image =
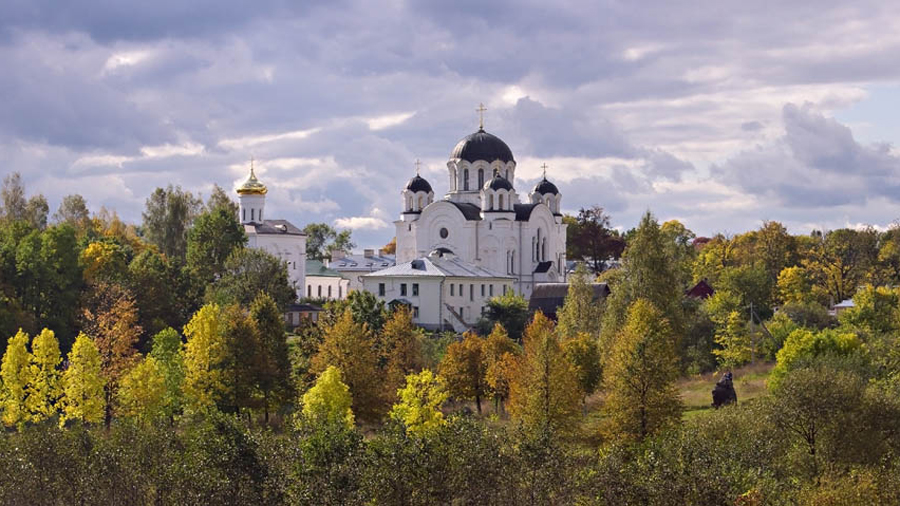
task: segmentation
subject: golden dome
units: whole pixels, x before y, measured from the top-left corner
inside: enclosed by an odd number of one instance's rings
[[[253,163],[251,160],[250,175],[246,181],[235,190],[240,195],[253,195],[251,194],[264,195],[267,193],[267,187],[256,178],[254,170]]]

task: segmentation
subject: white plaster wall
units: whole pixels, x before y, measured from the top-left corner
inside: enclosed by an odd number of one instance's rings
[[[304,297],[306,284],[305,277],[306,247],[306,237],[297,235],[253,234],[248,234],[248,247],[262,249],[286,262],[289,280],[294,283],[297,290],[298,297]]]
[[[301,296],[316,298],[324,298],[330,300],[346,299],[348,291],[350,290],[350,281],[344,278],[329,276],[306,276],[306,287]],[[331,291],[329,296],[329,287]]]

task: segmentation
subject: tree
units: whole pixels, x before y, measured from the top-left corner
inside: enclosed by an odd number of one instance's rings
[[[9,338],[6,350],[0,365],[0,378],[2,378],[2,395],[0,395],[0,405],[3,409],[2,418],[4,423],[8,426],[16,426],[21,429],[30,417],[27,401],[28,386],[31,380],[30,362],[31,358],[27,348],[29,336],[20,330],[15,336]]]
[[[315,425],[342,425],[349,429],[354,427],[354,416],[351,406],[352,400],[348,386],[342,381],[340,369],[334,366],[328,366],[319,376],[314,384],[302,397],[301,401],[303,417],[309,422]]]
[[[227,395],[224,367],[228,352],[222,326],[222,312],[218,304],[207,304],[198,311],[185,327],[184,333],[187,338],[184,362],[185,369],[184,390],[187,412],[201,414],[208,414],[215,411],[217,403]]]
[[[2,187],[0,190],[0,201],[3,220],[8,222],[22,220],[26,220],[27,212],[27,203],[24,186],[21,181],[21,176],[19,172],[14,172],[4,177]]]
[[[260,379],[266,364],[266,358],[257,321],[241,307],[232,303],[222,309],[221,320],[221,330],[226,348],[225,357],[220,367],[225,385],[224,391],[229,394],[221,398],[218,403],[223,409],[227,407],[237,413],[241,413],[262,407],[263,399],[260,388]],[[249,420],[250,413],[246,412]]]
[[[121,378],[118,394],[118,403],[122,415],[144,421],[149,421],[166,415],[167,390],[166,385],[166,379],[163,369],[154,357],[148,356],[139,362]]]
[[[164,379],[165,391],[163,406],[164,415],[171,418],[179,412],[184,402],[182,390],[185,375],[184,356],[184,348],[181,336],[172,328],[166,328],[158,333],[153,337],[150,357],[154,358]]]
[[[81,252],[80,261],[83,271],[84,280],[91,285],[103,282],[112,283],[121,283],[127,281],[128,265],[126,255],[121,246],[114,242],[92,242]]]
[[[291,371],[283,317],[272,298],[264,293],[260,293],[250,306],[250,317],[254,320],[259,336],[255,376],[256,383],[262,395],[262,401],[266,424],[269,420],[270,408],[278,408],[287,403],[292,396],[290,377]]]
[[[815,359],[826,357],[849,357],[864,351],[863,344],[855,334],[842,329],[828,329],[816,332],[804,328],[800,328],[790,333],[776,356],[776,366],[773,368],[767,383],[772,388],[777,388],[784,377],[792,370],[808,364]]]
[[[720,364],[727,369],[731,369],[749,362],[754,358],[755,350],[755,344],[742,316],[738,311],[731,311],[728,315],[724,326],[717,329],[714,341],[722,347],[712,351],[718,357]]]
[[[607,393],[603,411],[607,418],[606,425],[607,435],[640,440],[678,423],[681,415],[681,404],[675,384],[678,374],[678,367],[673,338],[669,324],[660,310],[647,299],[638,299],[629,309],[626,324],[608,356],[604,366],[604,386]]]
[[[670,250],[670,254],[677,276],[679,284],[687,286],[691,283],[693,262],[697,256],[697,252],[693,245],[693,241],[696,237],[693,231],[684,226],[679,220],[670,220],[663,223],[660,230]]]
[[[582,332],[576,338],[563,341],[563,349],[567,358],[571,363],[575,370],[579,389],[582,395],[582,410],[586,415],[586,398],[596,391],[602,376],[602,372],[600,351],[596,337]]]
[[[90,214],[85,199],[78,194],[64,196],[58,209],[53,216],[53,222],[57,224],[67,224],[73,228],[80,237],[87,233],[91,226]]]
[[[32,421],[39,422],[51,417],[56,413],[57,403],[62,394],[59,372],[57,368],[62,361],[58,342],[53,331],[44,328],[32,341],[32,349],[27,396],[25,401]]]
[[[602,207],[594,205],[588,208],[581,208],[576,219],[568,221],[567,246],[566,256],[570,259],[580,259],[590,264],[593,272],[598,273],[604,270],[605,262],[610,259],[619,257],[624,249],[625,243],[610,227],[610,217],[604,211]]]
[[[528,302],[523,296],[515,294],[512,290],[505,294],[488,300],[485,312],[478,324],[479,331],[483,334],[489,333],[498,322],[507,330],[509,336],[517,342],[521,342],[523,332],[531,317],[528,307]]]
[[[396,250],[397,242],[396,236],[391,239],[391,241],[385,245],[382,249],[382,253],[388,255],[392,255],[396,254]]]
[[[406,386],[398,391],[400,401],[392,407],[390,414],[391,418],[400,422],[404,425],[408,434],[423,437],[446,424],[441,409],[449,394],[446,390],[441,377],[434,375],[430,370],[426,369],[417,374],[411,374],[406,377]]]
[[[497,323],[483,344],[483,359],[485,363],[485,380],[489,393],[493,395],[495,403],[495,410],[500,411],[509,394],[509,385],[515,373],[518,358],[521,354],[521,348],[510,338],[502,325]]]
[[[131,261],[128,268],[130,281],[129,286],[131,292],[134,296],[139,309],[140,325],[148,335],[154,335],[167,327],[182,328],[199,306],[199,301],[203,287],[198,287],[192,284],[189,276],[174,262],[154,251],[148,249],[142,252]]]
[[[105,381],[101,372],[101,357],[97,348],[89,337],[81,332],[76,339],[68,356],[68,367],[63,374],[63,395],[60,401],[62,416],[60,420],[61,426],[68,420],[79,420],[83,423],[98,423],[105,419],[106,408]]]
[[[237,214],[227,204],[217,204],[217,206],[199,215],[188,234],[186,259],[188,269],[201,284],[206,285],[224,274],[226,261],[236,248],[242,248],[247,240],[244,230],[237,218]]]
[[[180,186],[176,187],[170,185],[166,188],[157,188],[146,201],[146,207],[143,213],[143,229],[149,242],[157,246],[163,254],[170,258],[184,261],[186,253],[188,232],[201,207],[202,202],[187,191],[183,191]]]
[[[392,311],[378,338],[378,347],[380,354],[380,363],[386,374],[385,387],[385,395],[392,403],[395,398],[397,390],[403,386],[406,376],[422,369],[424,365],[421,330],[412,321],[412,315],[409,309],[403,305]]]
[[[590,276],[584,264],[579,264],[574,274],[569,277],[569,288],[562,307],[558,313],[557,333],[564,339],[575,339],[580,333],[585,333],[594,337],[595,339],[599,337],[603,310],[603,301],[596,299],[593,288],[590,282]]]
[[[94,343],[101,357],[101,372],[103,376],[106,395],[106,421],[107,425],[111,422],[120,378],[138,361],[139,357],[136,347],[143,329],[138,324],[137,308],[132,295],[117,285],[102,284],[96,287],[91,297],[91,302],[83,309],[82,329],[94,337]]]
[[[207,287],[206,296],[207,302],[214,302],[221,305],[237,304],[247,308],[261,291],[268,294],[275,302],[279,310],[285,310],[289,304],[296,300],[296,290],[289,278],[286,264],[278,258],[267,252],[256,248],[239,248],[232,251],[225,263],[222,276]]]
[[[774,282],[784,268],[796,263],[796,241],[781,223],[774,221],[764,221],[761,227],[756,234],[755,256],[763,265],[771,284]]]
[[[307,236],[306,250],[308,259],[315,260],[322,260],[330,257],[332,251],[339,250],[339,251],[350,252],[355,246],[351,239],[351,230],[338,231],[325,223],[310,223],[302,230]]]
[[[553,434],[569,430],[578,416],[580,400],[576,371],[565,356],[551,321],[538,311],[533,320],[526,330],[524,337],[524,353],[510,386],[509,411],[513,418],[522,423],[527,430],[536,434],[544,433]]]
[[[205,212],[211,212],[220,209],[224,209],[231,213],[232,215],[237,216],[239,211],[239,206],[218,184],[214,184],[213,188],[207,201],[205,207]]]
[[[457,399],[475,400],[478,413],[482,414],[481,401],[487,390],[485,376],[487,364],[483,355],[484,339],[472,332],[466,332],[462,341],[453,343],[449,346],[440,366],[440,373],[446,383],[448,394]]]
[[[866,274],[877,260],[877,249],[875,230],[864,230],[840,229],[828,232],[818,241],[802,264],[807,270],[814,284],[814,289],[823,295],[826,299],[830,298],[836,303],[851,297],[858,285],[864,282]]]
[[[39,194],[34,196],[33,196],[27,201],[25,212],[25,220],[34,228],[38,230],[44,230],[47,226],[47,222],[49,207],[47,200],[43,195]]]
[[[356,322],[349,311],[345,311],[336,322],[325,329],[324,339],[312,361],[312,372],[321,372],[333,365],[341,370],[343,381],[348,385],[353,401],[353,411],[360,420],[375,421],[384,413],[383,397],[380,382],[381,375],[377,365],[377,356],[374,350],[374,340],[367,326]]]
[[[777,286],[778,298],[782,304],[793,303],[801,303],[808,302],[812,299],[811,289],[811,285],[805,268],[798,266],[786,267],[778,274],[776,285]]]

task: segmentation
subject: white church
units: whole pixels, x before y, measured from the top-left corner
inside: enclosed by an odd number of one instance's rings
[[[433,252],[451,254],[466,262],[495,273],[514,278],[514,290],[528,298],[535,283],[565,282],[566,225],[562,221],[560,191],[544,176],[528,193],[524,203],[515,188],[516,162],[512,152],[505,142],[484,130],[483,123],[478,131],[461,139],[452,151],[448,162],[449,190],[443,199],[436,201],[432,185],[417,173],[402,191],[403,211],[399,220],[395,222],[397,242],[397,264],[427,256]]]

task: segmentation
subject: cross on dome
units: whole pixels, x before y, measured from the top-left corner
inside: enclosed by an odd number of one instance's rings
[[[546,172],[548,167],[549,166],[545,163],[541,165],[541,167],[543,170],[543,179],[546,179]]]
[[[480,103],[478,108],[476,110],[479,114],[479,130],[484,130],[484,113],[487,109],[484,105],[483,103]]]
[[[420,167],[421,163],[419,159],[417,158],[415,162],[416,171],[416,175],[419,176],[420,174]]]

